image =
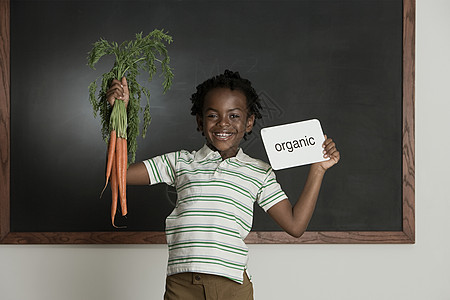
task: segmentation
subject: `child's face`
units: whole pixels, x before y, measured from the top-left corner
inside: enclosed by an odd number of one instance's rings
[[[204,100],[203,109],[203,116],[197,115],[198,128],[203,132],[207,140],[207,145],[214,150],[218,150],[223,159],[236,156],[240,143],[246,132],[251,132],[255,117],[254,115],[248,116],[247,102],[246,97],[243,92],[236,90],[231,90],[227,88],[215,88],[207,93]]]

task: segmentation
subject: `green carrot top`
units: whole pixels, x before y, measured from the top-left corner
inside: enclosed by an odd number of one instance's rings
[[[136,140],[140,133],[139,126],[140,121],[139,114],[143,110],[143,121],[142,136],[144,138],[151,120],[149,104],[150,91],[145,87],[139,84],[136,78],[143,71],[148,74],[149,83],[157,71],[157,63],[161,66],[161,74],[164,78],[163,89],[165,93],[172,86],[173,73],[169,65],[170,61],[166,45],[172,43],[172,37],[160,30],[156,29],[146,36],[141,33],[136,34],[135,40],[125,41],[120,44],[101,39],[93,44],[93,48],[88,54],[88,64],[93,70],[96,63],[105,55],[114,55],[115,61],[112,69],[99,77],[89,85],[89,99],[95,115],[100,114],[102,129],[102,137],[107,143],[111,129],[119,130],[122,137],[127,138],[129,160],[132,164],[135,160],[137,145]],[[106,93],[113,79],[120,79],[126,75],[129,89],[129,102],[126,110],[124,104],[118,107],[119,112],[115,113],[111,106],[106,100]],[[141,106],[141,97],[143,93],[147,99],[145,106]],[[100,90],[96,96],[98,86],[97,81],[102,77]]]

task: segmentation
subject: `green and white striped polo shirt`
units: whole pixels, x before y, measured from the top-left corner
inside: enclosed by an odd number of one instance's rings
[[[184,272],[195,272],[213,274],[226,277],[238,282],[243,283],[243,272],[246,268],[248,257],[248,248],[243,241],[251,229],[253,217],[253,205],[255,201],[266,211],[272,206],[282,200],[287,198],[276,179],[272,168],[266,163],[248,156],[240,149],[235,157],[223,160],[218,152],[213,151],[206,145],[198,151],[189,152],[183,150],[163,155],[144,161],[152,184],[164,182],[175,187],[177,192],[177,202],[173,212],[166,218],[166,235],[169,251],[167,275]]]

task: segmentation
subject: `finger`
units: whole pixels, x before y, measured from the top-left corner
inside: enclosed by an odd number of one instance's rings
[[[336,144],[332,141],[330,141],[327,145],[326,143],[324,150],[327,151],[327,152],[336,147]]]
[[[115,106],[114,105],[116,99],[123,100],[124,95],[121,91],[120,89],[115,89],[113,90],[109,90],[106,95],[106,98],[108,102],[109,102],[111,106]]]
[[[322,145],[323,149],[324,148],[331,144],[332,143],[334,143],[332,138],[328,138],[325,134],[325,140]]]
[[[123,89],[122,83],[116,79],[112,79],[114,80],[110,83],[109,90],[118,89]]]
[[[122,99],[122,98],[121,94],[114,90],[115,91],[109,91],[111,92],[107,93],[106,98],[108,102],[109,102],[111,106],[113,106],[116,99]]]
[[[128,86],[127,82],[126,77],[122,77],[121,82],[122,85],[124,89],[128,89]]]
[[[340,155],[339,151],[335,150],[337,151],[334,151],[334,152],[330,154],[330,158],[334,160],[337,163],[340,159]]]
[[[337,151],[336,147],[332,146],[334,147],[331,147],[326,149],[326,153],[329,155],[335,152],[336,151]]]
[[[113,87],[109,89],[106,94],[107,96],[108,97],[113,96],[117,97],[125,95],[124,94],[124,92],[122,88],[118,87]]]
[[[120,90],[123,94],[124,88],[124,87],[121,82],[117,81],[119,80],[114,80],[111,84],[109,90]]]
[[[327,147],[326,146],[327,136],[328,135],[324,134],[324,141],[322,145],[323,148]]]
[[[107,92],[107,95],[112,95],[110,94],[115,93],[116,96],[123,96],[125,92],[125,89],[121,82],[115,79],[110,86],[110,87]]]
[[[324,157],[332,157],[337,156],[339,155],[339,151],[336,150],[338,149],[334,148],[329,151],[327,151],[324,155]]]
[[[334,142],[332,141],[327,145],[326,146],[326,147],[323,152],[325,154],[329,156],[331,156],[333,153],[338,152],[338,151]]]
[[[121,80],[121,86],[123,90],[123,96],[122,100],[124,100],[126,105],[127,105],[129,98],[129,90],[127,82],[125,75]]]
[[[333,142],[334,141],[330,139],[330,141],[325,145],[324,150],[328,152],[332,150],[330,149],[336,148],[336,144],[337,143]]]
[[[110,86],[115,85],[113,84],[117,84],[121,85],[122,84],[120,80],[119,82],[119,80],[114,78],[111,82]]]

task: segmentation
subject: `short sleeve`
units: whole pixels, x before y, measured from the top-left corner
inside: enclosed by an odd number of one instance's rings
[[[175,184],[176,164],[176,158],[179,156],[177,152],[170,153],[155,157],[144,161],[144,165],[146,166],[147,170],[150,180],[151,185],[159,183],[165,183],[172,186]]]
[[[257,201],[259,205],[263,210],[267,212],[272,206],[285,199],[287,199],[286,195],[277,181],[273,169],[270,170],[262,186],[258,196]]]

